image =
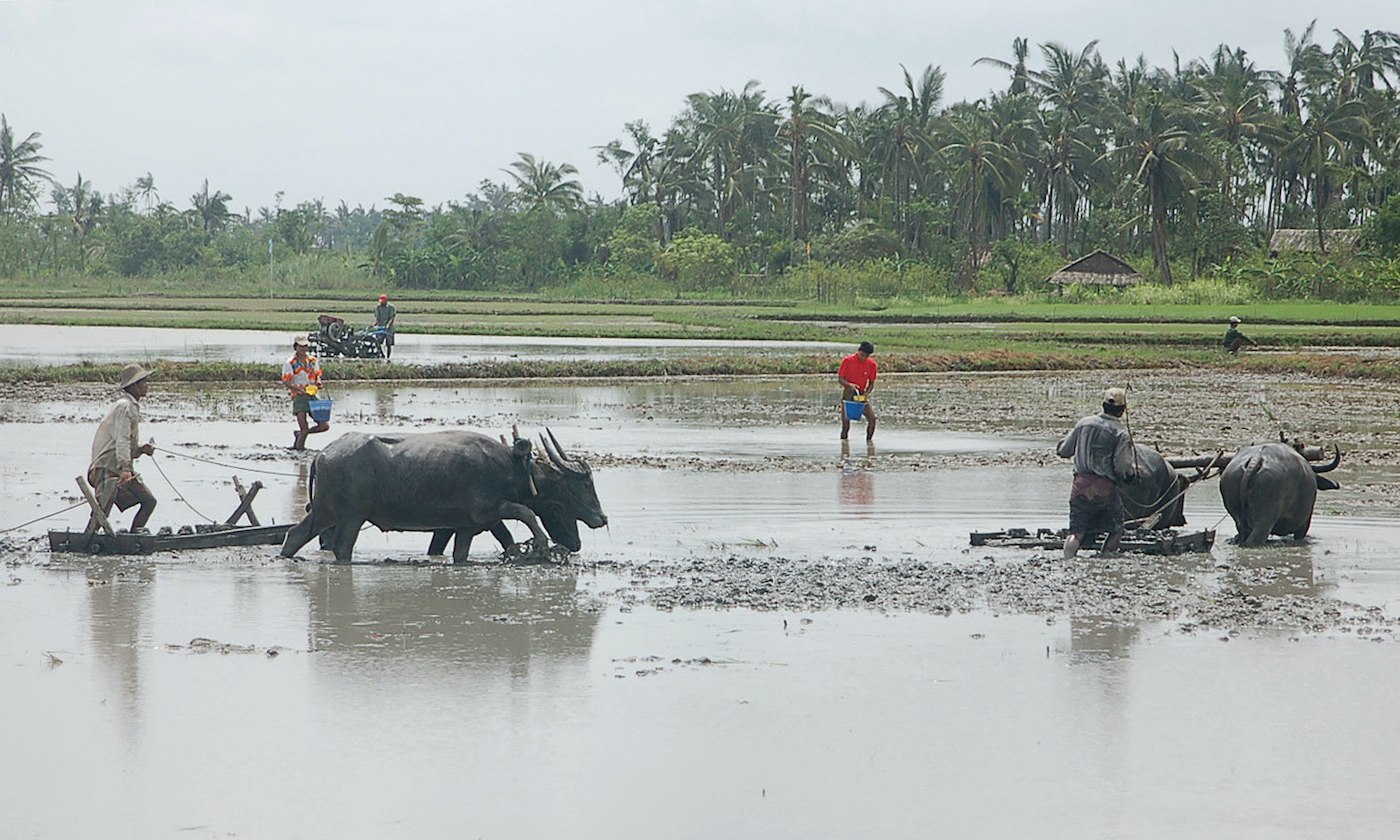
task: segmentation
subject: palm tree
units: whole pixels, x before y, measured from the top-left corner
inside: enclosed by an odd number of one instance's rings
[[[1307,115],[1300,132],[1283,151],[1295,155],[1301,173],[1309,177],[1319,248],[1325,252],[1324,232],[1324,213],[1331,199],[1336,178],[1345,178],[1347,168],[1359,152],[1372,146],[1365,105],[1359,98],[1337,104],[1321,99],[1306,103]]]
[[[1020,158],[1014,149],[994,139],[999,129],[979,104],[951,109],[937,142],[939,153],[948,159],[956,192],[956,208],[963,221],[970,248],[968,261],[969,275],[975,273],[981,261],[984,236],[995,232],[996,221],[1004,217],[1004,205],[1017,193],[1024,176]]]
[[[1096,40],[1090,42],[1077,54],[1054,42],[1040,45],[1047,69],[1031,73],[1032,86],[1045,108],[1044,126],[1046,133],[1042,147],[1044,159],[1039,162],[1045,186],[1045,222],[1048,235],[1052,235],[1058,214],[1062,256],[1068,257],[1070,233],[1077,220],[1079,202],[1089,184],[1099,177],[1096,168],[1101,144],[1093,121],[1103,107],[1107,72],[1096,54]]]
[[[788,205],[788,240],[793,241],[806,241],[809,230],[809,211],[814,170],[820,169],[834,176],[845,171],[839,165],[847,144],[830,114],[831,102],[825,97],[814,97],[801,86],[794,86],[787,101],[787,113],[778,128],[778,136],[785,146],[790,198]]]
[[[19,143],[15,143],[13,133],[4,115],[0,113],[0,215],[21,213],[30,206],[36,197],[36,182],[52,182],[52,176],[37,164],[49,159],[39,154],[43,144],[38,142],[41,135],[35,132]]]
[[[649,125],[643,119],[625,123],[624,128],[631,142],[631,148],[625,147],[621,140],[614,140],[603,146],[594,147],[598,152],[598,161],[613,166],[618,173],[633,205],[649,202],[652,198],[653,172],[657,162],[657,153],[661,142],[651,134]]]
[[[1282,136],[1280,121],[1269,100],[1270,87],[1282,80],[1275,74],[1257,69],[1242,49],[1231,49],[1221,44],[1215,52],[1211,66],[1197,65],[1193,67],[1193,108],[1208,132],[1220,145],[1221,194],[1233,214],[1238,215],[1241,209],[1235,206],[1236,184],[1248,177],[1252,168],[1258,169],[1262,150],[1278,144]]]
[[[1105,90],[1104,83],[1107,72],[1096,52],[1098,40],[1090,41],[1077,55],[1058,43],[1051,42],[1040,45],[1047,69],[1030,74],[1034,87],[1050,111],[1063,114],[1076,123],[1086,122],[1097,113],[1102,104]]]
[[[730,240],[734,235],[734,223],[741,212],[751,218],[764,201],[765,173],[772,171],[775,130],[778,118],[775,108],[766,102],[756,80],[750,80],[740,92],[722,90],[717,93],[696,93],[687,97],[688,110],[681,120],[681,127],[692,143],[691,158],[695,167],[702,167],[709,186],[711,208],[720,234]]]
[[[222,230],[235,215],[228,209],[228,203],[233,199],[230,195],[218,190],[210,191],[208,179],[205,179],[200,192],[191,196],[190,200],[193,208],[191,212],[203,231],[207,234]]]
[[[153,208],[154,204],[159,202],[159,195],[155,185],[154,179],[152,174],[149,172],[142,177],[138,177],[135,183],[135,191],[144,201],[147,213]]]
[[[1388,89],[1393,90],[1390,77],[1400,77],[1400,36],[1389,32],[1365,30],[1360,43],[1354,42],[1341,31],[1333,29],[1337,39],[1330,54],[1337,78],[1337,94],[1344,99],[1355,98],[1375,92],[1377,80]]]
[[[1125,127],[1124,143],[1108,154],[1123,161],[1130,176],[1144,191],[1150,223],[1150,238],[1154,262],[1161,283],[1171,285],[1172,279],[1166,246],[1167,209],[1170,201],[1183,197],[1213,172],[1213,161],[1203,148],[1202,136],[1194,129],[1185,106],[1159,92],[1140,98]]]
[[[80,272],[86,269],[87,239],[95,227],[103,204],[101,195],[93,190],[90,182],[85,180],[79,172],[76,183],[72,188],[66,189],[60,186],[55,188],[55,202],[61,212],[67,215],[69,224],[75,240]]]
[[[597,148],[599,162],[611,164],[618,172],[633,205],[652,204],[656,210],[655,234],[659,245],[664,246],[677,221],[674,217],[676,195],[685,190],[687,183],[685,173],[688,154],[683,147],[680,134],[673,129],[661,138],[653,137],[646,122],[638,120],[624,124],[632,146],[628,149],[619,139]]]
[[[1030,85],[1030,78],[1026,62],[1029,50],[1027,38],[1018,37],[1013,39],[1013,48],[1014,63],[990,57],[982,57],[974,61],[974,66],[978,64],[988,64],[1009,71],[1012,75],[1012,81],[1007,91],[1008,95],[1016,95],[1026,93]]]
[[[908,211],[917,185],[923,182],[927,155],[932,143],[931,130],[943,97],[946,76],[939,66],[927,65],[916,81],[902,64],[904,93],[897,94],[883,87],[878,88],[887,101],[870,119],[872,131],[866,143],[867,157],[881,173],[884,196],[890,201],[895,229],[906,244],[917,245],[918,238],[913,217]]]
[[[518,159],[505,171],[515,183],[515,199],[518,205],[529,211],[565,212],[577,209],[583,204],[583,192],[581,184],[576,180],[566,180],[567,176],[577,174],[577,168],[566,163],[557,166],[546,161],[536,159],[533,155],[521,152]]]

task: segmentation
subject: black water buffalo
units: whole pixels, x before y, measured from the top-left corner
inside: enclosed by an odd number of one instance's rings
[[[1135,481],[1120,485],[1120,493],[1127,521],[1144,520],[1143,526],[1152,529],[1164,529],[1186,524],[1184,516],[1184,495],[1191,480],[1176,471],[1158,451],[1142,444],[1135,444],[1135,463],[1140,471]]]
[[[595,529],[608,524],[594,490],[591,470],[586,462],[568,457],[551,433],[544,441],[544,457],[533,458],[527,440],[514,447],[484,435],[465,431],[444,431],[435,433],[387,435],[346,434],[326,447],[312,462],[309,514],[288,532],[280,553],[291,556],[318,534],[334,528],[330,547],[339,562],[349,562],[360,529],[366,521],[383,530],[429,531],[452,530],[458,537],[453,554],[454,562],[465,562],[471,536],[511,518],[527,524],[539,549],[548,545],[547,533],[572,552],[581,548],[577,520]]]
[[[1220,478],[1220,490],[1223,502],[1237,529],[1236,542],[1249,546],[1262,546],[1271,534],[1301,538],[1308,533],[1318,490],[1338,489],[1339,484],[1320,474],[1336,468],[1342,455],[1338,449],[1330,464],[1313,465],[1297,447],[1284,443],[1264,443],[1242,448],[1231,457]]]

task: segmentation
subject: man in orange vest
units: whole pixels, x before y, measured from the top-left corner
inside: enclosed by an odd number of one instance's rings
[[[293,450],[305,450],[306,436],[327,431],[331,427],[327,421],[318,421],[313,427],[308,424],[311,409],[310,402],[314,394],[319,391],[322,373],[318,358],[309,354],[309,339],[303,335],[297,335],[293,341],[294,355],[283,366],[281,379],[292,398],[292,410],[299,426],[294,435]]]

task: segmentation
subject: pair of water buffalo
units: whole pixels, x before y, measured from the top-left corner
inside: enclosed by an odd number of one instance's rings
[[[491,529],[504,546],[513,541],[502,520],[520,520],[531,529],[535,549],[547,549],[549,538],[573,552],[581,548],[578,520],[595,529],[608,524],[595,493],[590,466],[585,461],[569,457],[552,434],[542,438],[543,456],[538,458],[529,440],[517,437],[513,446],[473,431],[444,431],[431,433],[391,435],[346,434],[319,452],[311,464],[309,514],[286,534],[281,554],[289,558],[317,535],[340,562],[350,562],[360,529],[368,522],[383,530],[433,531],[432,550],[440,552],[455,535],[453,562],[465,562],[473,535]]]
[[[1219,471],[1222,500],[1237,529],[1236,541],[1247,546],[1262,546],[1271,535],[1303,537],[1309,530],[1318,490],[1338,489],[1339,484],[1321,474],[1336,469],[1342,455],[1338,449],[1329,463],[1318,464],[1324,457],[1322,449],[1293,443],[1280,442],[1250,445],[1232,454],[1168,459],[1147,446],[1135,445],[1141,478],[1122,487],[1124,504],[1129,520],[1141,520],[1145,528],[1165,528],[1185,524],[1183,512],[1184,494],[1190,483]],[[1176,470],[1195,468],[1196,473],[1188,478]]]
[[[506,548],[514,541],[502,520],[515,519],[529,526],[536,549],[547,548],[549,538],[573,552],[581,547],[577,521],[596,529],[607,524],[586,462],[568,456],[551,433],[542,439],[544,456],[538,459],[530,442],[517,436],[513,446],[474,432],[447,431],[423,434],[384,435],[346,434],[325,448],[312,462],[308,515],[287,533],[281,555],[290,557],[318,534],[340,562],[349,562],[361,527],[368,521],[383,530],[433,531],[430,553],[440,553],[455,535],[454,563],[466,562],[472,536],[489,529]],[[1122,488],[1127,517],[1150,529],[1184,525],[1184,495],[1189,484],[1219,469],[1222,499],[1237,528],[1237,541],[1250,546],[1262,545],[1270,535],[1304,537],[1309,529],[1318,490],[1337,489],[1338,484],[1321,474],[1336,468],[1341,456],[1338,450],[1329,464],[1313,464],[1323,458],[1321,449],[1279,442],[1253,445],[1228,455],[1168,459],[1147,446],[1135,445],[1140,478]],[[1188,478],[1177,470],[1193,468],[1197,474]]]

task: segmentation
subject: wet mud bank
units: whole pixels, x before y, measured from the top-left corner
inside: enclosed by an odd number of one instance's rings
[[[1283,591],[1296,586],[1296,570],[1285,564],[1270,565],[1268,558],[1235,566],[1202,554],[1167,558],[1128,554],[1112,557],[1081,556],[1071,561],[1036,553],[1028,557],[982,558],[965,563],[891,562],[868,557],[852,560],[802,560],[742,557],[698,559],[680,563],[602,564],[599,570],[627,578],[619,587],[600,586],[599,597],[628,606],[645,606],[661,610],[710,609],[811,612],[845,609],[942,614],[977,612],[1044,616],[1047,621],[1089,619],[1124,625],[1157,623],[1170,633],[1282,633],[1287,635],[1341,633],[1375,641],[1393,640],[1400,620],[1381,606],[1366,606],[1316,594]]]

